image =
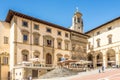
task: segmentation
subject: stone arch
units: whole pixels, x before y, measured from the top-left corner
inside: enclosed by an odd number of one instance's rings
[[[92,68],[93,66],[93,55],[90,53],[87,54],[87,59],[90,63],[89,62],[88,67]]]
[[[97,67],[98,67],[102,66],[103,62],[103,56],[102,52],[98,52],[100,53],[97,53],[96,57]]]
[[[25,49],[21,51],[22,55],[22,61],[28,61],[29,57],[29,51]]]
[[[61,60],[63,56],[61,53],[58,53],[57,56],[57,60],[58,62],[61,61]]]
[[[108,49],[106,54],[108,55],[106,55],[107,59],[107,63],[108,67],[110,67],[114,65],[115,65],[116,61],[116,59],[115,61],[116,57],[115,50],[113,49]]]
[[[87,57],[88,61],[93,61],[93,55],[90,53],[88,53]]]

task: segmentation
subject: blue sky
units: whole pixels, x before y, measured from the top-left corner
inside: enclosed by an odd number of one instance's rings
[[[72,22],[72,17],[75,11],[76,11],[76,7],[78,7],[80,12],[83,14],[84,28],[84,32],[88,31],[102,24],[115,18],[120,16],[120,0],[1,0],[0,3],[0,20],[4,21],[6,17],[8,10],[10,9],[26,14],[43,20],[56,24],[66,27],[66,28],[71,26]]]

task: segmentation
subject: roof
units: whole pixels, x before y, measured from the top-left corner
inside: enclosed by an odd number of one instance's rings
[[[116,18],[105,23],[93,29],[86,32],[84,33],[87,34],[91,32],[104,26],[105,25],[109,24],[110,23],[119,19],[120,19],[120,16]]]
[[[37,18],[35,18],[31,16],[20,13],[12,10],[9,10],[9,11],[5,20],[5,21],[10,23],[10,22],[14,15],[17,16],[25,18],[36,22],[41,23],[48,25],[52,27],[58,28],[64,30],[71,32],[74,32],[85,36],[90,37],[87,35],[82,33],[72,30],[69,29],[59,25],[55,24],[42,20],[41,20]]]

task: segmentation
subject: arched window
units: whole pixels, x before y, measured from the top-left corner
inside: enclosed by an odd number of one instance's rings
[[[34,50],[34,58],[39,58],[40,56],[40,52],[36,50],[35,52]]]
[[[29,39],[29,32],[27,30],[23,30],[21,31],[23,35],[23,43],[28,43]]]
[[[28,61],[28,59],[29,51],[25,50],[23,50],[22,53],[22,60],[24,61]]]

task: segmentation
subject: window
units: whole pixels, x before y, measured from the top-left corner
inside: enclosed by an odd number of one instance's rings
[[[39,25],[35,24],[34,23],[34,28],[35,30],[39,30]]]
[[[80,18],[77,18],[78,23],[80,23]]]
[[[61,35],[61,31],[58,31],[58,35]]]
[[[68,37],[68,33],[65,33],[65,37]]]
[[[47,32],[51,33],[51,29],[49,28],[47,28],[46,31]]]
[[[8,64],[8,57],[3,57],[3,64]]]
[[[58,49],[61,49],[61,42],[58,42]]]
[[[108,39],[108,43],[111,44],[112,42],[112,37],[109,37]]]
[[[22,60],[24,61],[28,61],[28,59],[29,51],[25,50],[23,50],[22,53]]]
[[[52,41],[51,40],[47,40],[47,46],[50,47],[52,46]]]
[[[68,43],[65,43],[65,50],[68,50],[68,45],[69,47]]]
[[[97,34],[98,36],[100,33],[100,31],[98,31]]]
[[[23,54],[23,61],[28,61],[28,55],[27,54]]]
[[[22,26],[27,27],[28,27],[28,22],[26,21],[22,21]]]
[[[4,44],[8,44],[8,37],[5,37],[4,35]]]
[[[100,39],[97,39],[97,47],[100,47]]]
[[[112,29],[112,27],[108,27],[108,31]]]
[[[108,44],[111,44],[112,42],[112,36],[108,36]]]
[[[34,43],[35,45],[39,45],[39,37],[34,37]]]
[[[23,37],[23,42],[26,42],[28,39],[28,35],[24,34]]]

